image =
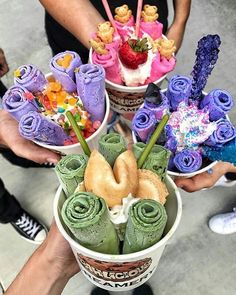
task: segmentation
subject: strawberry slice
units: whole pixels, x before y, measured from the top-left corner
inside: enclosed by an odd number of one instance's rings
[[[139,65],[145,63],[147,60],[148,54],[148,50],[149,50],[147,42],[147,38],[142,38],[144,39],[130,39],[126,41],[126,42],[122,44],[119,50],[119,57],[122,63],[128,68],[133,69],[137,69]]]

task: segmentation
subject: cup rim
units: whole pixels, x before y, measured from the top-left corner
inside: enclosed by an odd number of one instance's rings
[[[180,193],[177,187],[174,182],[170,176],[166,175],[168,181],[173,188],[177,201],[177,207],[176,218],[171,228],[162,239],[152,246],[148,248],[138,252],[133,253],[127,254],[105,254],[93,251],[85,247],[74,241],[66,231],[61,223],[60,218],[58,212],[58,203],[62,190],[62,186],[60,185],[57,190],[56,194],[54,198],[53,205],[54,217],[59,230],[63,236],[73,248],[80,250],[87,255],[91,257],[95,257],[100,260],[103,259],[118,262],[122,262],[126,260],[133,260],[137,258],[137,253],[138,253],[138,256],[145,256],[149,255],[149,253],[154,251],[162,246],[164,246],[174,233],[176,230],[180,222],[182,214],[182,201]]]
[[[196,171],[189,173],[187,173],[175,172],[167,169],[167,174],[171,176],[178,177],[182,177],[189,178],[207,171],[215,166],[218,162],[219,161],[213,161],[213,162],[206,166]],[[132,138],[135,144],[136,143],[138,142],[135,134],[132,129]],[[162,88],[161,92],[166,92],[167,90],[167,88],[163,89]],[[207,92],[203,91],[201,92],[205,95],[207,95]],[[144,103],[138,108],[140,109],[144,104]],[[227,114],[226,116],[228,117]]]
[[[106,108],[104,117],[102,122],[98,129],[90,136],[84,140],[88,143],[91,141],[99,134],[100,130],[104,128],[105,124],[107,124],[110,108],[110,100],[107,92],[105,88],[105,94]],[[79,147],[81,146],[80,143],[73,144],[69,145],[61,146],[51,145],[45,144],[36,140],[34,140],[35,143],[42,147],[48,148],[49,149],[53,149],[57,150],[59,147],[62,152],[64,151],[62,150],[66,150],[71,147],[72,148]],[[49,73],[44,76],[47,78],[51,78],[49,77],[54,76],[50,73]]]

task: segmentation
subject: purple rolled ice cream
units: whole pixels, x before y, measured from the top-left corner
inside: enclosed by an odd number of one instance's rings
[[[169,112],[169,102],[167,98],[164,93],[161,92],[159,87],[153,83],[149,83],[149,84],[145,93],[144,98],[144,108],[151,110],[154,113],[157,120],[160,121],[164,115],[168,112]]]
[[[142,142],[146,143],[154,131],[156,126],[157,121],[153,112],[153,111],[143,108],[142,108],[138,110],[138,111],[135,115],[132,121],[132,129],[137,136],[139,137]]]
[[[35,112],[29,112],[28,114],[24,115],[21,119],[19,123],[19,131],[22,137],[26,138],[26,139],[39,141],[49,145],[53,145],[62,146],[64,145],[64,141],[69,138],[65,132],[64,132],[63,128],[58,125],[52,121],[49,120],[45,117],[39,113]]]
[[[43,90],[46,84],[47,84],[47,80],[44,75],[35,65],[29,64],[27,65],[23,65],[19,67],[16,71],[17,72],[17,77],[14,77],[14,81],[15,85],[17,85],[21,86],[25,88],[30,92],[35,93]]]
[[[175,166],[178,170],[179,171],[183,173],[189,173],[197,171],[201,166],[202,164],[202,157],[200,153],[196,151],[188,149],[185,149],[180,152],[176,153],[173,159],[173,162]]]
[[[86,110],[90,113],[92,122],[97,120],[101,122],[103,121],[105,112],[105,70],[100,65],[88,64],[83,64],[80,68],[76,75],[77,92],[81,99]]]
[[[56,80],[58,80],[62,85],[64,89],[68,92],[75,92],[76,90],[75,75],[75,69],[76,69],[82,65],[82,62],[80,57],[76,52],[70,51],[67,51],[59,53],[52,58],[50,62],[50,68]],[[58,64],[58,60],[64,58],[64,56],[69,54],[73,57],[68,67],[66,68]]]
[[[217,128],[211,135],[204,143],[206,145],[211,146],[220,147],[231,140],[236,137],[236,130],[235,128],[229,120],[225,119],[221,119],[217,121]]]
[[[226,90],[215,89],[210,92],[204,97],[200,103],[200,109],[207,108],[209,112],[209,117],[210,121],[216,121],[224,117],[232,108],[234,104],[233,99],[229,92],[225,91]]]
[[[13,117],[18,121],[20,121],[20,118],[24,115],[31,111],[38,111],[39,108],[37,103],[33,96],[26,88],[19,86],[15,85],[15,86],[10,87],[4,95],[3,98],[3,108]],[[32,100],[27,99],[27,94],[33,98]]]
[[[174,75],[170,80],[168,85],[168,89],[167,90],[166,95],[169,100],[170,106],[172,111],[176,111],[178,106],[180,102],[184,102],[188,105],[188,100],[190,96],[191,92],[192,84],[192,80],[186,76]]]

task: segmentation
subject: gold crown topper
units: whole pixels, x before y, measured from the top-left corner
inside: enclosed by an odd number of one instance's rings
[[[94,51],[99,54],[104,55],[108,53],[108,51],[105,47],[105,43],[100,40],[102,39],[96,38],[92,39],[90,39],[89,42]]]
[[[158,10],[156,6],[152,6],[147,4],[146,6],[145,4],[141,13],[142,19],[143,17],[144,22],[153,22],[157,20],[159,15],[158,16],[157,10]]]
[[[125,23],[124,24],[128,22],[132,14],[132,12],[129,8],[128,5],[125,4],[121,6],[116,8],[115,11],[115,17],[114,15],[115,20],[116,20],[121,23]]]
[[[97,29],[98,27],[97,36],[106,44],[108,44],[112,42],[113,37],[114,29],[109,21],[105,21],[107,22],[99,23]]]
[[[176,50],[175,42],[174,40],[170,40],[161,38],[160,39],[156,39],[152,44],[152,51],[155,52],[158,50],[159,50],[160,54],[165,57],[169,60],[172,56],[173,54]]]

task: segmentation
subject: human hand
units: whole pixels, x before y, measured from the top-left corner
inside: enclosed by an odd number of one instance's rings
[[[80,271],[79,265],[78,264],[68,242],[64,238],[59,231],[56,225],[55,220],[53,220],[48,236],[44,242],[41,246],[42,256],[53,268],[57,276],[65,277],[69,279],[74,275]]]
[[[9,70],[9,69],[4,53],[4,52],[0,47],[0,78],[4,76]]]
[[[177,177],[174,180],[177,186],[188,192],[194,192],[200,190],[204,188],[209,188],[213,186],[218,180],[221,176],[225,175],[228,172],[236,172],[236,168],[233,164],[226,162],[218,162],[212,169],[212,173],[205,172],[192,177],[191,178]]]
[[[52,163],[56,164],[60,159],[60,155],[56,153],[45,148],[39,146],[30,141],[25,139],[19,134],[18,127],[18,122],[14,119],[4,110],[0,110],[0,144],[1,144],[11,149],[15,154],[19,156],[33,161],[40,164],[46,163]]]

